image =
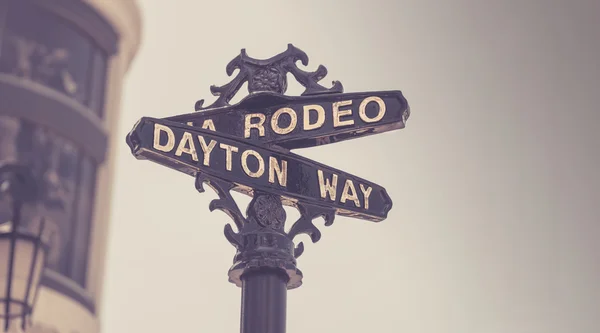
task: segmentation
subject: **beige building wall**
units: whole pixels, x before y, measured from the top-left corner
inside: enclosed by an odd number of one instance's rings
[[[96,228],[93,237],[92,250],[90,254],[90,273],[88,277],[89,290],[97,301],[96,309],[100,308],[99,303],[102,292],[102,284],[104,273],[107,233],[110,224],[109,220],[115,158],[116,145],[122,144],[124,139],[116,135],[116,129],[120,114],[120,105],[123,86],[123,80],[138,49],[141,36],[141,19],[136,0],[113,1],[95,0],[88,0],[93,6],[109,20],[120,34],[119,54],[111,60],[108,81],[107,105],[108,115],[105,119],[105,126],[109,136],[109,152],[106,163],[99,175],[98,191],[99,195],[96,202],[96,212],[95,221]]]

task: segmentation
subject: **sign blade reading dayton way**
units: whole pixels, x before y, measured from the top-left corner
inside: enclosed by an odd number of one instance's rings
[[[333,207],[339,215],[350,216],[373,221],[381,221],[386,217],[392,203],[384,188],[376,184],[289,152],[258,145],[231,136],[170,121],[142,117],[129,136],[129,140],[132,152],[138,158],[151,160],[169,167],[191,175],[201,173],[237,184],[237,190],[244,192],[249,188],[281,196],[291,201],[303,202],[318,206]]]
[[[340,82],[335,81],[330,89],[317,83],[328,73],[324,66],[319,66],[315,72],[302,71],[296,63],[308,64],[308,57],[304,52],[290,44],[285,52],[266,60],[259,60],[249,57],[244,50],[227,65],[227,74],[231,77],[237,68],[237,75],[228,83],[220,87],[212,86],[211,93],[219,98],[211,105],[203,108],[203,100],[196,102],[196,112],[169,117],[164,119],[142,118],[127,137],[127,142],[136,158],[149,160],[196,177],[213,185],[221,200],[214,207],[224,207],[238,225],[243,225],[241,214],[227,191],[234,190],[254,196],[268,195],[275,196],[284,203],[298,207],[302,217],[291,229],[292,234],[309,233],[314,242],[320,237],[311,220],[319,216],[325,217],[327,226],[333,221],[333,213],[377,222],[385,219],[392,206],[392,202],[385,189],[374,183],[292,153],[288,149],[303,148],[342,141],[403,128],[410,113],[408,103],[400,91],[344,93]],[[306,89],[300,96],[284,96],[287,86],[287,74],[291,74]],[[229,105],[230,101],[246,82],[250,94],[236,105]]]

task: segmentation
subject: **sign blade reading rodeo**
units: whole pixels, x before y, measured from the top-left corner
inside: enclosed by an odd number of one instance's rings
[[[274,144],[289,149],[304,148],[347,140],[404,128],[410,113],[408,103],[400,91],[345,93],[294,97],[267,93],[256,93],[249,96],[236,105],[221,107],[165,118],[167,120],[185,123],[189,125],[263,143]]]

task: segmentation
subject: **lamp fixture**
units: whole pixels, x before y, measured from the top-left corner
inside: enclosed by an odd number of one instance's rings
[[[8,218],[0,219],[0,324],[0,332],[18,332],[26,329],[35,304],[39,288],[40,281],[45,264],[48,246],[42,239],[44,224],[43,219],[37,231],[33,232],[24,228],[21,216],[23,205],[37,200],[37,187],[32,171],[26,166],[15,164],[0,165],[0,201],[3,207],[8,207]]]

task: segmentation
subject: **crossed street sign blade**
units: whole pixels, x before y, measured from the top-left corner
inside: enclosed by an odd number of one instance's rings
[[[403,128],[410,113],[408,103],[400,91],[386,91],[382,92],[342,93],[292,97],[266,92],[251,94],[236,105],[221,107],[165,118],[167,120],[179,122],[202,128],[209,129],[237,137],[264,143],[273,144],[289,149],[303,148],[342,141]]]
[[[338,215],[355,217],[375,222],[384,220],[392,206],[392,201],[383,187],[368,181],[284,150],[236,137],[230,135],[162,119],[142,118],[128,135],[127,142],[136,158],[147,159],[191,175],[201,173],[236,184],[239,191],[248,194],[244,189],[250,188],[288,198],[287,202],[305,203],[326,208],[333,207]]]

